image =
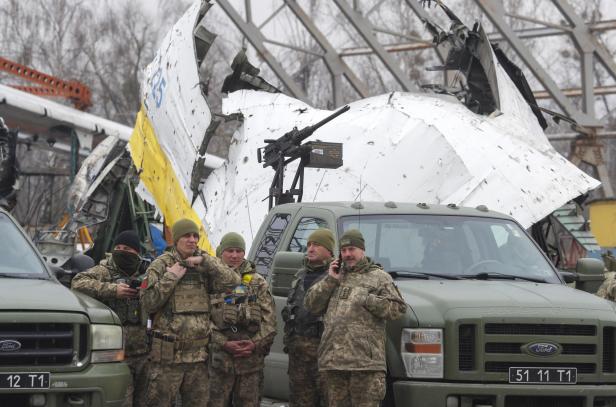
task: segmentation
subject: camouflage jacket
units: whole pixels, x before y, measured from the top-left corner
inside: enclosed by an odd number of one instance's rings
[[[616,272],[610,272],[605,274],[605,280],[599,288],[596,295],[602,298],[607,299],[612,301],[616,301]]]
[[[341,280],[328,276],[311,287],[306,294],[305,305],[312,312],[317,315],[325,314],[324,321],[324,331],[319,348],[319,370],[386,371],[385,350],[385,325],[387,320],[397,319],[405,312],[406,306],[391,278],[382,268],[366,257],[351,269],[344,268]]]
[[[245,260],[235,271],[241,278],[242,282],[239,286],[235,284],[220,287],[210,296],[212,321],[211,358],[211,368],[225,372],[239,374],[244,374],[264,369],[264,357],[268,354],[276,332],[276,318],[274,301],[266,281],[260,274],[256,273],[254,266],[251,262]],[[256,346],[255,350],[250,357],[242,358],[235,358],[221,347],[228,341],[252,339]]]
[[[607,253],[601,255],[605,266],[608,272],[615,272],[616,270],[616,257],[610,252],[612,251],[607,251]]]
[[[185,264],[174,248],[160,255],[148,268],[146,278],[140,292],[143,311],[152,317],[152,348],[150,352],[150,360],[166,363],[193,363],[207,360],[207,347],[211,333],[210,318],[210,302],[209,295],[216,284],[240,284],[240,277],[219,259],[198,250],[192,255],[204,257],[203,263],[193,268],[188,268],[184,276],[180,279],[166,269],[177,262]],[[161,346],[161,335],[164,336]]]
[[[284,342],[286,346],[292,338],[298,336],[310,338],[320,339],[323,332],[323,317],[315,315],[306,309],[304,302],[305,295],[308,289],[326,276],[330,261],[320,265],[312,265],[304,257],[303,267],[296,273],[289,292],[286,305],[282,312],[282,316],[285,323],[284,332]]]
[[[123,281],[127,283],[137,275],[127,275],[116,266],[110,254],[107,254],[105,259],[91,269],[78,273],[72,280],[71,285],[72,289],[86,294],[104,303],[116,312],[121,320],[124,327],[123,331],[126,356],[134,356],[147,353],[147,338],[144,320],[141,310],[139,299],[116,299],[116,292],[118,284]]]

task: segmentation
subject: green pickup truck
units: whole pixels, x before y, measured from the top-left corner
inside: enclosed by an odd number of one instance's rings
[[[130,374],[128,367],[122,361],[124,356],[122,330],[118,317],[104,305],[86,296],[71,291],[58,282],[57,278],[46,266],[32,242],[9,214],[0,208],[0,235],[2,239],[0,246],[0,406],[31,406],[35,407],[84,406],[122,406]]]
[[[573,276],[557,271],[539,248],[514,219],[481,206],[475,208],[387,202],[383,203],[293,203],[276,206],[270,211],[253,242],[249,257],[270,282],[278,312],[278,334],[266,363],[264,396],[271,399],[288,400],[287,356],[283,351],[282,338],[283,322],[280,315],[294,274],[300,267],[309,234],[318,227],[329,227],[338,236],[349,228],[360,228],[366,240],[366,253],[392,275],[408,306],[405,316],[387,326],[388,391],[383,406],[458,407],[496,406],[501,407],[599,407],[616,406],[616,307],[611,303],[586,292],[566,286]],[[603,266],[597,259],[581,259],[578,273],[592,273]]]

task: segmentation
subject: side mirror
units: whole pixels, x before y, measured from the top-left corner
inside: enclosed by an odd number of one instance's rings
[[[603,261],[595,258],[579,258],[576,264],[576,271],[578,274],[589,275],[603,275],[605,267]]]
[[[590,293],[595,293],[603,282],[605,278],[604,273],[605,273],[605,269],[603,261],[593,258],[581,258],[577,260],[576,269],[577,277],[576,288],[586,291]]]
[[[58,280],[64,285],[70,288],[72,278],[77,274],[90,268],[94,267],[95,263],[93,259],[87,255],[81,254],[74,254],[66,264],[70,269],[65,269],[61,267],[55,265],[51,265],[50,268]]]
[[[297,272],[302,266],[303,259],[306,254],[299,252],[287,252],[281,251],[276,254],[273,259],[271,271],[272,275],[271,280],[272,294],[278,296],[287,296],[291,286],[294,277]]]
[[[575,273],[563,271],[560,271],[559,273],[560,275],[567,284],[574,283],[578,281],[578,275]]]
[[[72,274],[76,274],[83,271],[87,270],[95,266],[95,262],[91,257],[84,254],[76,254],[71,257],[70,262],[71,270]]]
[[[61,280],[65,275],[70,274],[70,272],[66,270],[65,270],[61,267],[54,265],[50,265],[49,267],[52,272],[58,280]]]

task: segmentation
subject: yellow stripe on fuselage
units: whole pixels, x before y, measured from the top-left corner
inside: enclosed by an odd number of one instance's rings
[[[159,144],[153,128],[142,105],[141,109],[138,114],[133,132],[129,141],[130,151],[133,162],[139,172],[140,179],[154,199],[166,222],[169,227],[179,219],[186,218],[193,220],[200,228],[200,234],[199,247],[213,255],[214,251],[199,217],[191,206],[179,183],[174,170],[169,160]]]

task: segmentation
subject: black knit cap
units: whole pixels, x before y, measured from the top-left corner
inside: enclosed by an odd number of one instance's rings
[[[120,244],[127,246],[132,248],[138,252],[141,252],[141,248],[139,236],[132,230],[125,230],[117,235],[114,241],[114,247]]]

